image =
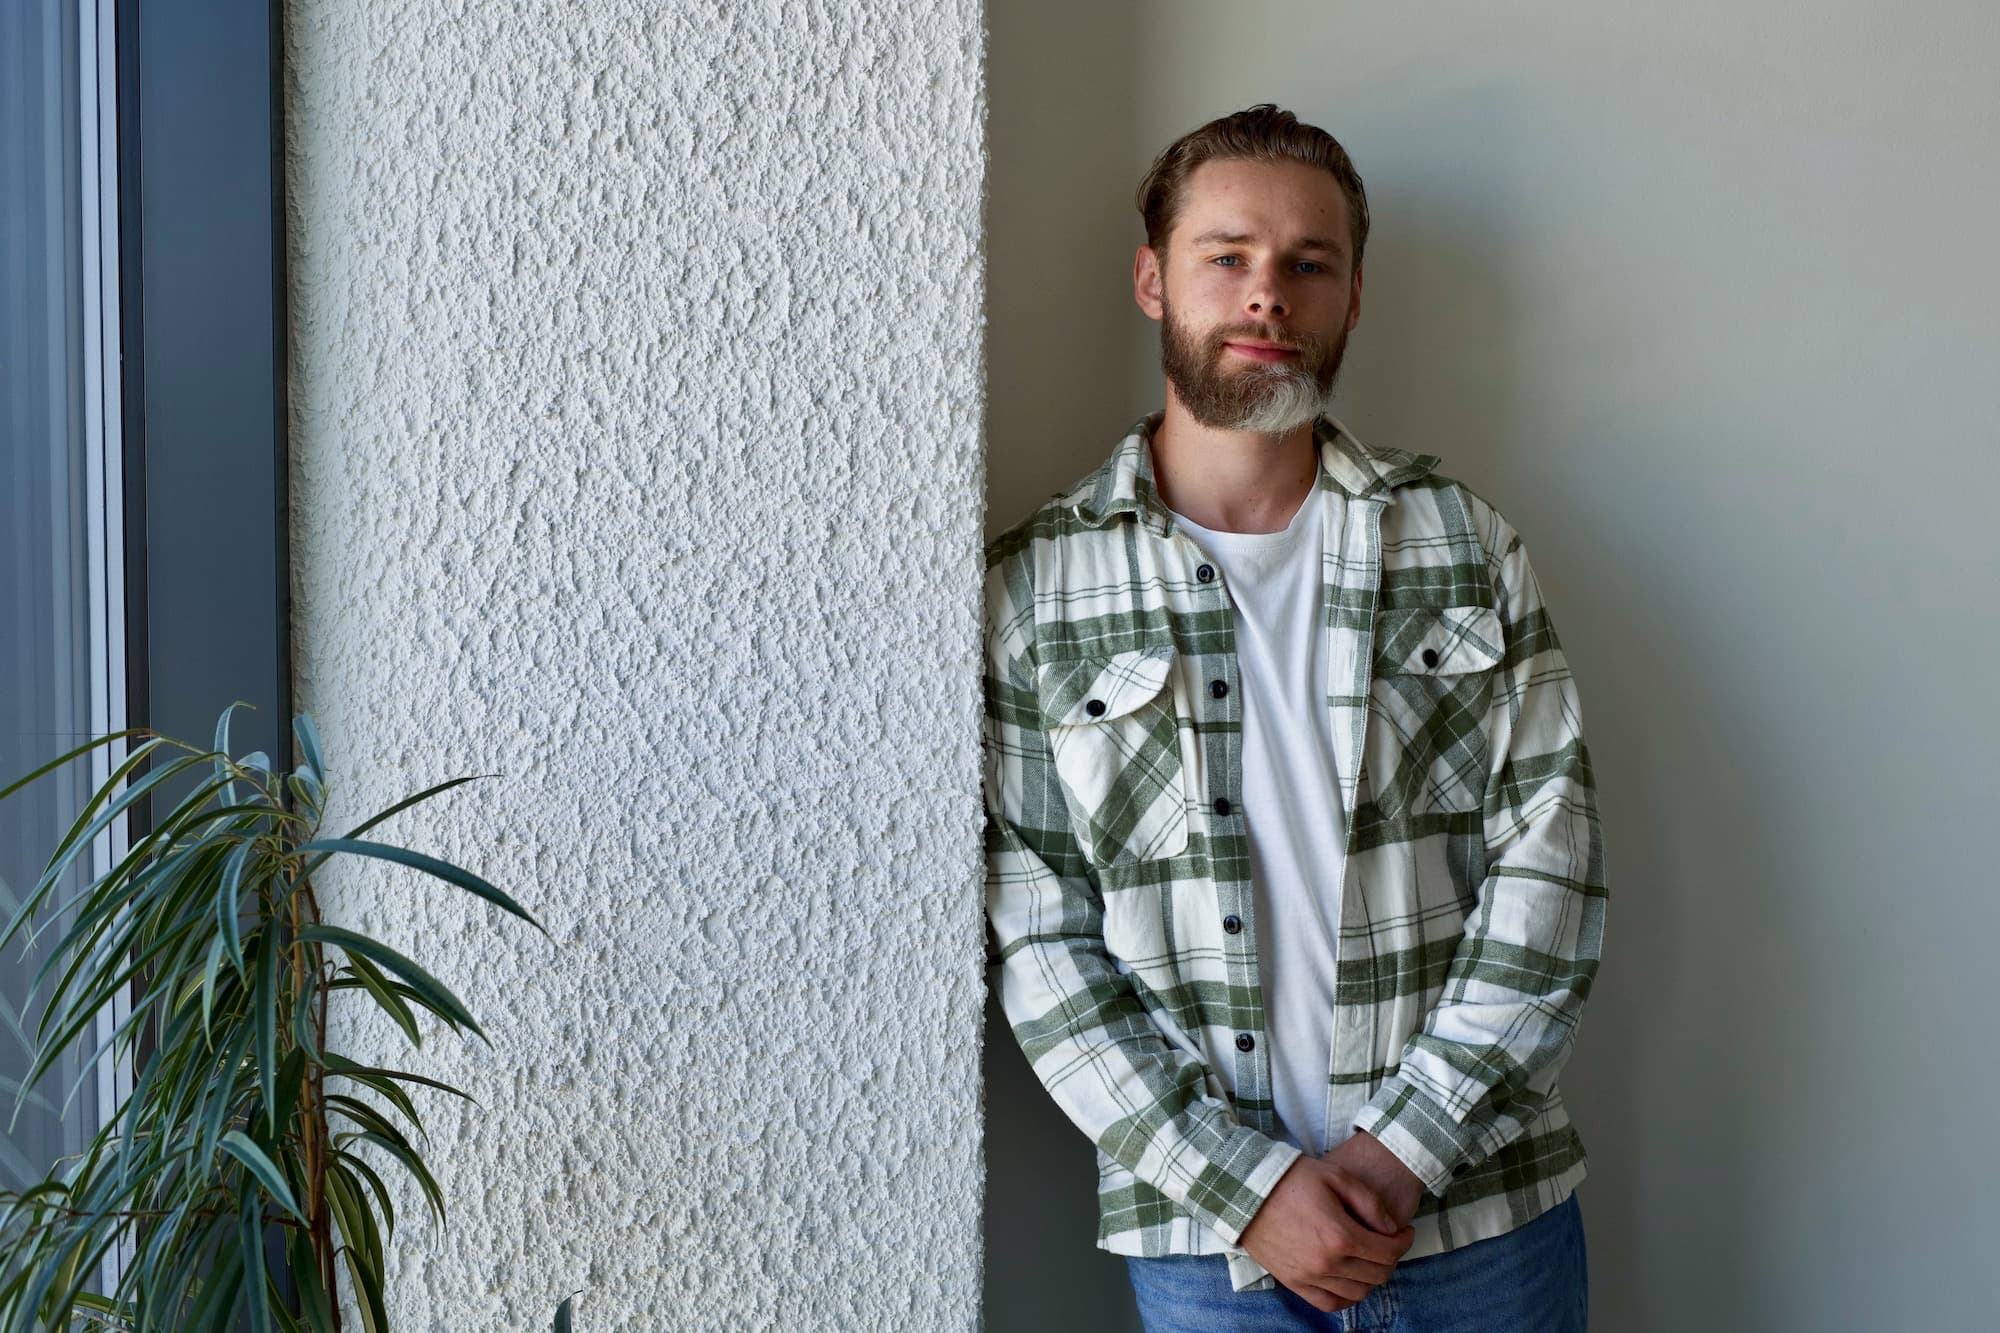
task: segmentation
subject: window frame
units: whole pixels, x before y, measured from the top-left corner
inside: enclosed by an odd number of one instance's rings
[[[116,392],[122,484],[123,706],[129,724],[206,746],[222,709],[238,698],[254,706],[231,716],[231,751],[262,750],[287,770],[296,764],[290,723],[293,709],[289,517],[288,356],[283,0],[235,0],[194,10],[122,0],[78,0],[80,9],[109,19],[115,55],[117,365]],[[168,809],[191,789],[191,778],[136,804],[126,837],[136,840],[150,830],[152,798]],[[297,1292],[284,1261],[284,1227],[266,1229],[266,1249],[289,1307],[297,1314]],[[141,1029],[123,1092],[154,1052],[157,1035],[149,1018]]]

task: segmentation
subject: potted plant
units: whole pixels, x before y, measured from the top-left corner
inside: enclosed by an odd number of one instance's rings
[[[319,836],[329,777],[309,713],[293,719],[299,766],[281,774],[263,753],[228,754],[229,705],[208,751],[139,727],[89,741],[0,791],[1,799],[93,749],[123,737],[143,738],[85,806],[0,934],[0,951],[68,923],[45,955],[30,992],[52,982],[23,1095],[73,1046],[84,1041],[111,999],[132,987],[132,1012],[87,1062],[127,1056],[149,1020],[155,1043],[129,1098],[80,1153],[25,1190],[0,1193],[0,1333],[80,1329],[227,1331],[245,1314],[256,1333],[339,1330],[336,1267],[345,1265],[366,1333],[388,1333],[382,1270],[395,1218],[386,1182],[355,1149],[365,1142],[413,1176],[441,1227],[444,1200],[419,1148],[393,1116],[423,1135],[412,1090],[428,1088],[473,1100],[456,1088],[417,1074],[368,1065],[327,1048],[327,1006],[337,992],[360,991],[419,1045],[418,1008],[457,1032],[487,1037],[460,999],[416,962],[368,936],[322,922],[312,877],[329,858],[340,854],[412,866],[543,928],[506,893],[456,864],[361,836],[403,810],[472,779],[452,778],[393,805],[335,838]],[[181,773],[196,779],[193,789],[71,903],[55,903],[56,888],[101,831]],[[271,1223],[284,1230],[283,1262],[297,1288],[298,1314],[289,1310],[264,1244]],[[85,1290],[108,1250],[129,1239],[130,1259],[110,1294]],[[127,785],[137,766],[152,756],[155,767]]]

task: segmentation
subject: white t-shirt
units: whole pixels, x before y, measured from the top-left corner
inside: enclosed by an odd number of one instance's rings
[[[1283,1138],[1316,1156],[1350,1135],[1351,1124],[1327,1125],[1330,1057],[1335,1028],[1335,977],[1345,828],[1331,734],[1322,605],[1325,493],[1315,486],[1279,533],[1245,533],[1210,530],[1176,513],[1176,521],[1221,570],[1233,605],[1241,692],[1243,785],[1240,799],[1247,831],[1275,1105]]]

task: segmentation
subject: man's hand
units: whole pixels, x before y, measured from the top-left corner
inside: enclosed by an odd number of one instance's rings
[[[1414,1229],[1395,1221],[1372,1187],[1341,1165],[1305,1154],[1290,1165],[1239,1238],[1239,1245],[1280,1282],[1316,1308],[1329,1313],[1357,1304],[1390,1275],[1395,1263],[1414,1241]],[[1354,1214],[1349,1199],[1357,1199],[1363,1215]]]
[[[1354,1186],[1362,1197],[1358,1200],[1345,1193],[1341,1196],[1355,1215],[1385,1234],[1407,1226],[1416,1213],[1424,1191],[1421,1179],[1372,1134],[1357,1130],[1318,1160],[1344,1169],[1342,1179]],[[1385,1213],[1392,1225],[1379,1225],[1372,1219]]]

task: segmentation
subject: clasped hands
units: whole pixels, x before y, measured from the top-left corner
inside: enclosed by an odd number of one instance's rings
[[[1239,1238],[1238,1244],[1280,1282],[1318,1309],[1330,1312],[1354,1306],[1388,1278],[1396,1263],[1415,1240],[1411,1224],[1423,1192],[1422,1181],[1367,1131],[1357,1131],[1321,1157],[1302,1155],[1289,1167]]]

